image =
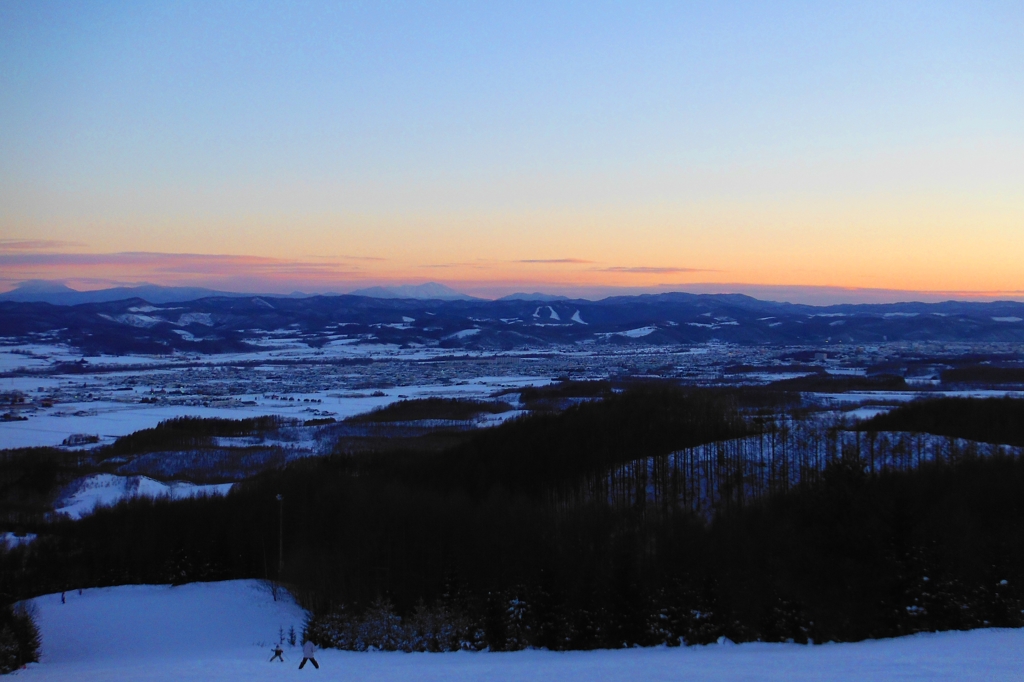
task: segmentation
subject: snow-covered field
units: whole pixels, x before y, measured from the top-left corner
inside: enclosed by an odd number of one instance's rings
[[[785,644],[753,644],[562,653],[546,652],[424,654],[317,652],[321,668],[297,670],[301,650],[285,645],[286,663],[269,663],[270,649],[281,629],[301,631],[304,612],[287,598],[274,602],[270,592],[252,580],[179,586],[129,586],[68,592],[66,605],[57,593],[32,600],[43,639],[42,661],[16,673],[21,680],[92,682],[107,681],[156,682],[187,680],[231,682],[313,678],[382,682],[435,681],[439,682],[557,680],[564,682],[606,682],[634,680],[773,681],[957,680],[1024,680],[1024,630],[989,630],[919,635],[908,638],[816,646]]]
[[[509,376],[482,376],[458,383],[395,386],[373,392],[338,389],[288,393],[283,400],[266,399],[262,394],[239,394],[231,396],[233,403],[224,406],[180,405],[154,405],[106,400],[60,403],[54,407],[30,413],[26,421],[0,422],[0,449],[40,446],[56,446],[73,434],[89,434],[99,436],[101,443],[110,443],[117,437],[155,426],[162,421],[182,416],[236,419],[272,415],[309,419],[321,416],[330,416],[340,420],[385,406],[398,400],[432,397],[488,399],[494,392],[548,384],[552,380],[547,377]],[[302,399],[321,401],[313,407]],[[43,382],[34,380],[21,382],[30,385]],[[99,384],[109,377],[94,378]]]

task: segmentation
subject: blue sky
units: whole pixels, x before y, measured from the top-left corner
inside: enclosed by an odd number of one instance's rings
[[[132,3],[10,2],[0,7],[0,238],[45,241],[56,265],[65,251],[215,254],[288,259],[339,258],[336,284],[441,279],[466,287],[540,285],[649,286],[724,283],[1014,292],[1024,287],[1008,251],[1024,247],[1024,6],[1019,3],[417,3]],[[596,266],[523,267],[523,260],[583,260]],[[113,279],[153,276],[126,270]]]

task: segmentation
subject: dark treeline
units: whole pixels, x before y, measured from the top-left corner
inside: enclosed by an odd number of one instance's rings
[[[859,449],[840,448],[821,462],[820,474],[703,516],[680,504],[646,504],[647,495],[626,496],[627,504],[567,493],[575,479],[728,438],[750,440],[753,421],[742,420],[729,393],[648,389],[578,406],[564,413],[516,420],[441,452],[342,455],[299,461],[246,482],[226,497],[177,501],[132,500],[77,521],[50,523],[34,543],[0,554],[0,592],[13,598],[79,586],[263,577],[286,584],[315,614],[308,632],[323,644],[353,648],[427,649],[547,647],[557,649],[710,642],[724,635],[734,640],[805,641],[851,640],[939,629],[1022,625],[1024,558],[1024,459],[1009,454],[920,461],[912,468],[870,468]],[[284,535],[283,572],[278,573],[278,532]],[[278,494],[283,495],[283,530],[278,527]]]
[[[40,521],[51,508],[55,491],[77,478],[92,459],[80,452],[46,447],[0,450],[0,507],[0,522],[9,528],[20,529],[25,523]]]
[[[238,420],[217,418],[179,417],[163,421],[155,427],[141,430],[129,435],[118,438],[115,442],[99,450],[100,457],[109,456],[202,447],[209,447],[214,437],[237,437],[257,435],[278,429],[286,425],[299,424],[298,420],[269,415]]]
[[[903,377],[889,374],[882,374],[870,376],[835,376],[822,373],[780,380],[769,384],[768,388],[775,390],[838,393],[853,391],[893,391],[906,390],[908,387]]]
[[[486,495],[496,488],[537,494],[561,485],[569,485],[583,477],[638,458],[661,455],[693,445],[738,437],[751,430],[729,394],[710,391],[687,391],[665,386],[648,386],[617,394],[600,401],[579,403],[559,413],[541,413],[486,430],[465,442],[437,454],[412,453],[406,456],[400,452],[388,458],[367,456],[354,463],[392,479],[411,479],[422,485],[427,483],[461,490],[476,497]]]
[[[867,431],[904,431],[928,433],[990,443],[1024,446],[1024,400],[1011,398],[974,399],[970,398],[943,398],[934,400],[916,401],[868,420],[860,428]]]
[[[582,399],[593,399],[609,397],[613,392],[613,387],[610,381],[598,380],[586,381],[572,380],[565,377],[551,384],[543,386],[533,386],[522,389],[520,393],[520,400],[526,409],[537,412],[542,411],[557,411]]]
[[[1024,367],[1019,365],[1013,366],[1005,366],[986,364],[977,364],[948,369],[943,371],[941,375],[943,383],[1003,385],[1008,384],[1024,384]]]
[[[403,400],[349,419],[352,423],[371,422],[400,422],[424,420],[469,420],[481,414],[499,414],[513,409],[511,405],[504,402],[449,398],[428,398],[415,400]]]

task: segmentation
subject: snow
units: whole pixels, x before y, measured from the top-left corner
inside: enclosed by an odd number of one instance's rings
[[[140,314],[131,313],[112,316],[101,313],[98,315],[103,318],[121,323],[129,326],[141,328],[149,328],[163,322],[168,322],[161,318]]]
[[[152,427],[165,420],[185,416],[239,419],[269,415],[307,419],[317,416],[332,416],[339,420],[375,409],[405,398],[447,397],[486,398],[496,391],[551,383],[548,377],[507,375],[503,376],[484,376],[456,384],[415,384],[382,389],[378,396],[362,392],[331,390],[287,394],[293,401],[274,400],[251,394],[234,396],[235,401],[225,401],[224,406],[146,404],[105,400],[62,403],[51,409],[30,414],[27,421],[0,422],[0,449],[60,445],[64,439],[73,434],[92,434],[100,436],[100,444],[112,442],[114,438]],[[25,389],[53,381],[47,378],[27,377],[4,381]],[[320,400],[315,405],[301,402],[303,398]]]
[[[210,326],[214,325],[211,314],[207,313],[185,313],[180,316],[176,324],[183,326],[187,326],[191,324],[198,324],[206,326]]]
[[[37,535],[32,533],[28,533],[20,535],[12,532],[0,533],[0,548],[14,548],[24,544],[29,544],[35,540]]]
[[[456,332],[450,335],[448,338],[465,338],[479,334],[482,330],[479,328],[470,328],[472,329],[467,329]]]
[[[638,338],[646,336],[658,330],[656,326],[646,326],[643,327],[622,332],[622,335],[631,338]]]
[[[316,652],[321,669],[297,670],[302,650],[284,644],[286,663],[270,663],[270,647],[292,626],[300,636],[305,613],[284,594],[275,603],[268,589],[256,581],[238,581],[177,586],[134,585],[66,592],[66,604],[60,604],[60,594],[45,595],[31,601],[43,639],[41,661],[18,673],[18,680],[94,682],[203,680],[213,682],[244,682],[309,677],[338,680],[451,682],[553,680],[564,682],[700,680],[710,682],[749,680],[799,682],[815,680],[849,682],[865,680],[940,681],[1019,680],[1024,669],[1024,630],[993,629],[918,635],[904,638],[815,646],[761,643],[555,653],[539,650],[504,653],[405,654],[401,653],[361,653],[326,650]]]
[[[993,316],[992,321],[1013,323],[1022,321],[1022,318],[1014,316]]]
[[[227,494],[233,484],[198,485],[175,481],[165,483],[143,476],[132,476],[126,477],[109,474],[95,474],[75,481],[55,504],[57,513],[65,514],[74,519],[79,519],[93,511],[98,506],[110,506],[125,498],[136,497],[158,497],[167,496],[178,499],[202,495],[220,495]]]
[[[582,318],[578,309],[572,316],[571,319],[572,321],[581,324],[586,325],[588,324]]]

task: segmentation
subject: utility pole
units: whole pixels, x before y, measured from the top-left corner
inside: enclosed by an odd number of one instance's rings
[[[279,557],[278,578],[280,579],[283,573],[284,562],[283,551],[283,494],[277,494],[276,498],[279,503]]]

